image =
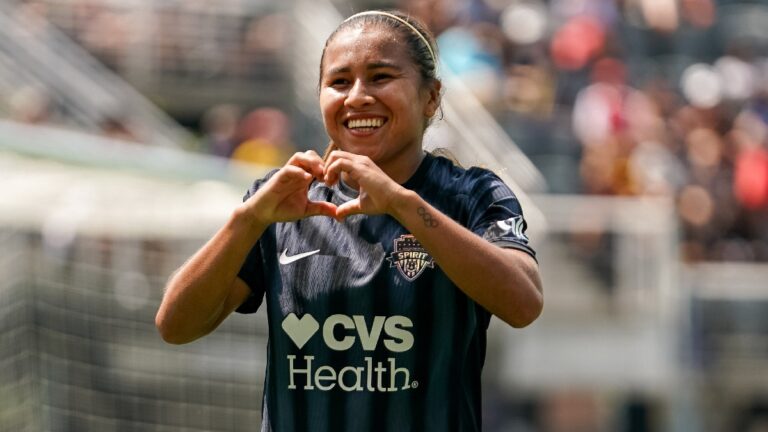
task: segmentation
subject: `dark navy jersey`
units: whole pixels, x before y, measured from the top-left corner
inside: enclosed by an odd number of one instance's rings
[[[486,332],[491,314],[464,294],[444,273],[415,237],[389,215],[353,215],[340,222],[322,215],[269,226],[248,256],[239,274],[253,292],[237,312],[254,313],[265,297],[269,324],[268,358],[264,394],[262,431],[298,431],[481,431],[481,373],[486,351]],[[495,245],[518,249],[536,257],[525,234],[526,225],[516,196],[495,174],[480,168],[463,169],[444,158],[427,155],[413,176],[404,185],[440,211]],[[341,182],[331,188],[315,181],[309,188],[309,199],[328,201],[338,205],[355,198],[357,192]],[[265,182],[262,178],[247,192],[246,200]]]

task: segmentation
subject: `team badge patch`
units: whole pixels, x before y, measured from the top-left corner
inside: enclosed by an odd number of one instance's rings
[[[522,217],[518,215],[507,219],[498,221],[491,225],[486,231],[483,236],[484,239],[491,241],[507,238],[511,238],[517,241],[523,242],[527,244],[529,240],[525,233],[525,223]]]
[[[407,280],[412,282],[419,276],[420,276],[427,267],[434,268],[434,263],[433,258],[429,255],[416,238],[413,235],[407,234],[399,237],[394,240],[394,250],[387,259],[390,263],[390,268],[395,266]]]

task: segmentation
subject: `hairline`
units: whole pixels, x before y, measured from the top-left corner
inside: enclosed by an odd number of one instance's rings
[[[384,21],[367,21],[362,17],[367,16],[375,16],[378,14],[359,15],[361,17],[354,20],[350,20],[354,15],[341,23],[337,29],[328,38],[322,52],[320,66],[321,75],[318,78],[318,93],[322,87],[322,79],[325,74],[324,72],[323,63],[325,59],[325,54],[329,45],[337,36],[345,31],[358,28],[362,29],[366,27],[379,27],[393,33],[398,39],[397,42],[408,48],[408,43],[401,39],[404,37],[397,28],[386,25]],[[422,82],[422,86],[428,86],[430,82],[441,81],[436,75],[437,69],[436,58],[433,57],[433,69],[435,76],[424,76],[418,62],[410,52],[412,49],[406,48],[409,53],[408,56],[415,67]],[[428,42],[426,35],[421,35],[417,28],[417,35]],[[391,19],[388,15],[380,14],[382,16]],[[405,27],[410,32],[414,32],[410,28]],[[398,20],[395,21],[402,25]]]

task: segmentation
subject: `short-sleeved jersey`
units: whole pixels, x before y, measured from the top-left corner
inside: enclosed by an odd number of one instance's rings
[[[486,333],[491,313],[466,296],[444,273],[415,237],[389,215],[353,215],[340,222],[323,215],[269,226],[248,256],[239,274],[253,292],[237,312],[254,312],[265,297],[269,324],[268,358],[264,392],[262,431],[304,431],[323,432],[360,431],[481,431],[481,373],[486,351]],[[526,225],[516,196],[495,174],[477,167],[466,170],[441,157],[427,155],[414,174],[404,185],[445,214],[493,244],[521,250],[536,258],[525,234]],[[339,205],[354,198],[357,192],[342,182],[332,187],[316,182],[309,187],[309,198]],[[245,197],[251,196],[267,179],[258,180]]]

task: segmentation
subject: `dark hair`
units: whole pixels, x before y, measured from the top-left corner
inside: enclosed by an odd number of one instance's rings
[[[422,21],[416,18],[409,16],[398,10],[387,10],[380,14],[376,13],[354,15],[349,19],[341,23],[327,39],[321,54],[319,79],[322,79],[323,65],[326,49],[329,44],[337,34],[346,29],[368,25],[378,25],[394,30],[402,37],[409,49],[411,59],[418,68],[424,82],[428,83],[437,79],[437,58],[438,54],[434,36]],[[416,33],[405,24],[385,14],[391,14],[405,21],[416,29],[420,34]],[[429,46],[425,45],[424,39],[428,42]]]

